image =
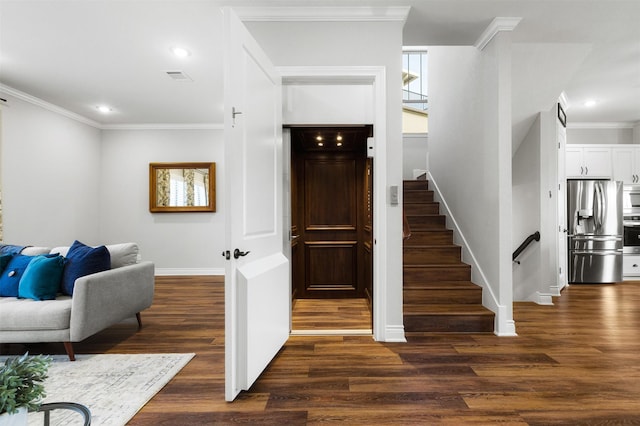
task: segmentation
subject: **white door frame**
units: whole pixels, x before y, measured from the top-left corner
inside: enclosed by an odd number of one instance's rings
[[[373,276],[373,338],[378,341],[391,340],[397,336],[387,336],[387,323],[386,319],[387,305],[387,233],[386,188],[387,184],[386,161],[387,132],[386,123],[386,70],[384,66],[355,66],[333,67],[301,66],[303,67],[278,67],[284,86],[288,84],[343,84],[347,83],[372,85],[373,99],[374,123],[360,123],[374,125],[374,206],[373,227],[374,237],[373,260],[374,265]],[[312,124],[324,124],[322,123],[308,123]]]

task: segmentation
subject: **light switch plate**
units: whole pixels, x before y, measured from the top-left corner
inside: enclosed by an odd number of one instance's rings
[[[390,186],[390,205],[397,205],[399,204],[398,193],[398,187],[397,185],[394,185]]]

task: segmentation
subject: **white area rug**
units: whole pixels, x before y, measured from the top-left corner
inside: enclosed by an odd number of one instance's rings
[[[54,356],[45,385],[47,396],[44,402],[76,402],[87,406],[92,414],[92,426],[106,425],[113,426],[123,426],[196,355],[190,354],[121,354],[77,355],[75,362],[70,362],[66,355]],[[71,425],[82,424],[79,414],[68,410],[54,410],[51,415],[51,425]],[[43,413],[29,413],[29,425],[43,425]]]

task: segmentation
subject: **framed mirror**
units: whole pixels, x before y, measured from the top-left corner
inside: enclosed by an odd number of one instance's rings
[[[149,163],[149,206],[150,212],[215,212],[215,162],[191,162],[187,163]]]

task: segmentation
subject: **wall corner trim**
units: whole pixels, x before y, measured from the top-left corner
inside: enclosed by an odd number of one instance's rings
[[[498,32],[503,31],[513,31],[522,19],[521,17],[496,17],[480,36],[476,41],[474,45],[478,50],[483,50]]]

